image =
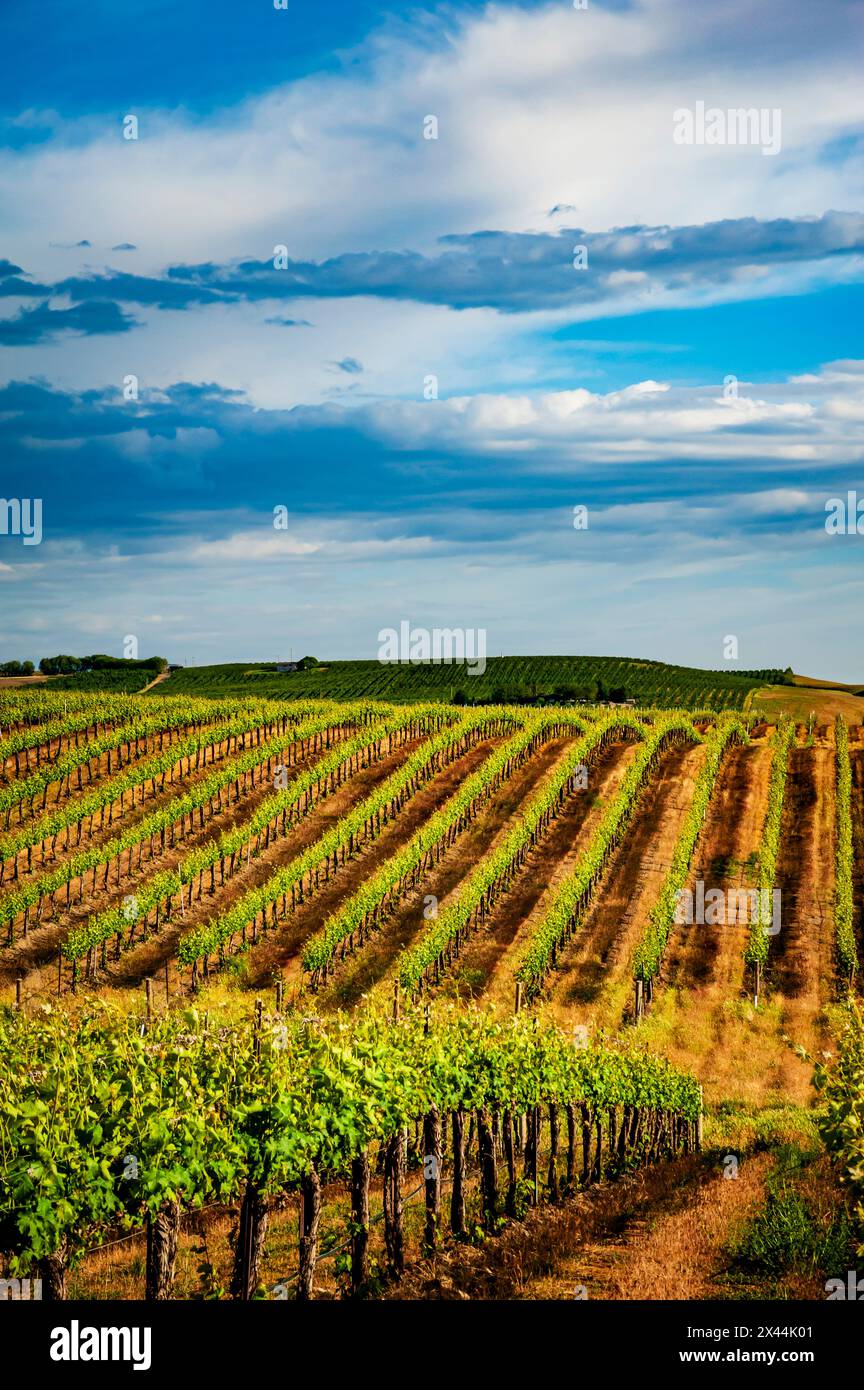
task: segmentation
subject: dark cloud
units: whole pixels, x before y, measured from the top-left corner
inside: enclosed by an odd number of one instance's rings
[[[330,364],[334,366],[340,371],[350,375],[361,374],[364,370],[363,365],[356,358],[350,357],[346,357]]]
[[[276,316],[276,317],[267,318],[264,322],[268,325],[289,327],[300,326],[312,326],[308,320]]]
[[[207,304],[219,302],[228,297],[225,293],[189,283],[184,284],[174,280],[143,277],[121,272],[109,271],[102,275],[91,277],[71,277],[54,286],[53,293],[67,295],[77,303],[93,300],[113,300],[152,306],[164,309],[184,309],[193,304]]]
[[[197,293],[230,299],[260,300],[365,296],[447,305],[457,309],[492,307],[508,313],[596,302],[626,292],[629,282],[620,272],[641,273],[669,286],[724,281],[734,267],[822,260],[864,251],[864,214],[829,212],[818,218],[760,220],[749,218],[679,228],[637,225],[599,233],[574,227],[553,233],[510,233],[490,230],[441,238],[440,254],[428,257],[412,251],[349,253],[322,262],[296,261],[277,271],[271,262],[243,261],[224,267],[211,263],[169,269],[164,281],[140,281],[133,277],[108,276],[98,282],[66,281],[63,287],[74,297],[87,294],[87,284],[96,283],[112,297],[180,307]],[[587,247],[587,271],[573,268],[575,247]]]
[[[138,250],[137,246],[131,243],[121,243],[112,247],[111,250],[116,252],[133,251]]]
[[[0,296],[10,297],[21,296],[38,296],[45,297],[51,293],[50,288],[20,277],[26,274],[21,267],[5,259],[0,259]]]
[[[828,260],[864,252],[864,214],[830,211],[820,217],[764,221],[748,218],[681,227],[635,225],[594,233],[574,226],[551,233],[514,233],[491,230],[441,237],[439,254],[428,257],[413,251],[348,253],[323,261],[291,261],[285,269],[275,269],[271,260],[169,267],[162,277],[143,277],[111,270],[97,276],[71,276],[48,290],[19,281],[16,293],[66,294],[77,304],[95,300],[109,300],[178,310],[220,302],[345,298],[363,296],[445,305],[458,309],[489,307],[512,313],[597,303],[629,292],[634,273],[668,289],[725,283],[734,269],[752,265],[770,266]],[[587,268],[574,268],[575,248],[586,247]],[[292,328],[306,320],[270,318],[266,322]]]
[[[126,332],[137,326],[136,320],[111,301],[99,300],[84,304],[79,304],[67,309],[52,309],[46,302],[31,309],[21,309],[17,315],[0,321],[0,344],[7,346],[27,346],[48,340],[67,332],[88,336]]]

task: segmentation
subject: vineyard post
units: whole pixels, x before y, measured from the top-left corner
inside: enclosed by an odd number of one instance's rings
[[[19,971],[16,977],[16,1005],[15,1003],[16,1010],[21,1011],[21,995],[22,975]]]
[[[313,1165],[308,1175],[302,1180],[300,1210],[300,1247],[298,1288],[297,1297],[299,1301],[308,1301],[312,1298],[314,1277],[317,1260],[318,1246],[318,1235],[321,1211],[321,1182],[319,1174]]]
[[[483,1105],[477,1111],[478,1146],[481,1169],[481,1190],[483,1221],[484,1227],[488,1230],[493,1230],[497,1220],[497,1169],[495,1148],[490,1111]]]
[[[502,1126],[503,1149],[507,1170],[507,1191],[505,1201],[505,1211],[507,1216],[512,1218],[516,1216],[516,1198],[517,1186],[514,1147],[514,1115],[510,1110],[506,1110],[503,1115]]]
[[[166,956],[165,965],[165,979],[166,1001],[166,1006],[170,998],[169,979],[169,960]]]
[[[400,993],[399,980],[394,981],[393,1000],[393,1022],[399,1022],[400,1016]]]
[[[405,1164],[406,1132],[399,1129],[385,1146],[384,1177],[384,1215],[385,1239],[390,1275],[398,1279],[404,1272],[404,1226],[403,1215],[404,1207],[402,1181]]]
[[[441,1192],[441,1180],[440,1171],[442,1155],[441,1132],[441,1123],[437,1107],[433,1106],[424,1116],[424,1164],[426,1217],[424,1242],[427,1251],[432,1253],[436,1249],[440,1220]]]
[[[451,1197],[451,1231],[454,1236],[460,1236],[464,1233],[465,1213],[464,1179],[465,1155],[464,1112],[460,1109],[455,1109],[452,1115],[453,1165],[453,1175]]]
[[[368,1280],[368,1249],[370,1216],[369,1209],[369,1192],[370,1166],[368,1154],[365,1150],[360,1156],[352,1160],[351,1175],[351,1201],[352,1223],[351,1248],[351,1290],[353,1298],[360,1296]]]
[[[146,1009],[146,1015],[148,1031],[151,1024],[152,1014],[152,980],[148,977],[145,981]]]
[[[699,1085],[698,1091],[699,1097],[699,1106],[696,1131],[696,1148],[697,1152],[701,1152],[703,1143],[703,1126],[704,1104],[704,1094],[702,1085]]]
[[[521,1012],[523,1000],[523,985],[522,981],[517,981],[516,985],[515,1008],[514,1012],[518,1015]]]

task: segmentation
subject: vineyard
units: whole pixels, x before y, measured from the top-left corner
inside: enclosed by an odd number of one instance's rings
[[[846,1021],[861,949],[863,742],[860,724],[769,722],[718,678],[683,707],[483,703],[301,697],[273,700],[258,690],[214,698],[179,693],[173,677],[146,696],[44,687],[0,692],[0,1253],[9,1277],[40,1277],[50,1296],[229,1297],[409,1296],[423,1269],[583,1195],[674,1170],[700,1183],[713,1145],[746,1147],[784,1106],[811,1132],[817,1105],[827,1148],[854,1178],[858,1098],[844,1099],[860,1057],[860,1026]],[[843,1071],[824,1066],[812,1088],[813,1058],[846,1029]],[[141,1249],[140,1280],[99,1255]],[[642,663],[658,694],[672,669]],[[600,662],[602,681],[631,679]]]
[[[764,685],[783,684],[788,677],[781,671],[711,671],[622,658],[576,657],[488,657],[484,672],[468,675],[457,666],[445,664],[383,664],[378,661],[323,661],[312,668],[279,675],[274,664],[232,664],[176,670],[169,679],[171,690],[197,696],[258,694],[277,699],[375,699],[399,702],[436,700],[449,702],[458,697],[464,702],[524,702],[542,699],[555,703],[564,700],[631,699],[643,707],[695,709],[744,710],[752,693]]]

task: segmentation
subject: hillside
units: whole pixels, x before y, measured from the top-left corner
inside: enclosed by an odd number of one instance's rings
[[[160,693],[180,693],[198,696],[239,695],[297,699],[324,698],[343,700],[373,698],[403,703],[433,699],[460,702],[460,691],[466,703],[495,701],[505,703],[542,699],[560,700],[606,698],[635,700],[638,705],[671,708],[744,709],[752,690],[784,679],[781,671],[742,672],[710,671],[653,661],[613,657],[572,656],[488,657],[485,673],[473,676],[457,665],[389,665],[374,661],[329,661],[309,670],[277,675],[274,663],[238,663],[190,668],[175,672]]]
[[[378,1227],[396,1222],[375,1167],[381,1138],[403,1168],[391,1181],[416,1196],[425,1151],[440,1155],[427,1198],[456,1183],[457,1154],[401,1146],[424,1116],[407,1107],[395,1134],[385,1105],[378,1130],[333,1162],[322,1148],[320,1197],[327,1225],[313,1296],[337,1298],[341,1274],[328,1258],[346,1237],[347,1171],[366,1184],[368,1255],[389,1272],[384,1284],[367,1285],[363,1252],[352,1258],[352,1278],[372,1296],[434,1296],[567,1298],[577,1283],[593,1298],[637,1297],[640,1268],[654,1297],[822,1297],[826,1278],[853,1266],[841,1193],[819,1141],[812,1059],[832,1054],[864,942],[862,917],[864,746],[861,727],[788,725],[739,716],[583,708],[373,708],[365,701],[318,706],[249,700],[162,699],[170,680],[148,698],[16,690],[1,696],[0,1021],[7,1019],[6,1059],[26,1104],[43,1075],[32,1056],[65,1066],[66,1020],[97,1058],[119,1056],[144,1085],[161,1047],[185,1049],[191,1085],[210,1088],[224,1128],[174,1223],[179,1244],[174,1297],[201,1298],[201,1238],[223,1297],[247,1257],[232,1235],[247,1187],[243,1162],[224,1168],[239,1131],[232,1092],[205,1060],[217,1044],[246,1087],[271,1065],[281,1088],[297,1083],[287,1052],[324,1047],[326,1028],[378,1029],[419,1049],[523,1012],[526,1038],[583,1039],[603,1076],[623,1049],[650,1084],[656,1059],[666,1059],[700,1104],[675,1114],[674,1145],[618,1091],[608,1093],[587,1161],[582,1125],[565,1126],[572,1090],[515,1091],[513,1105],[539,1127],[529,1145],[521,1114],[499,1105],[497,1141],[481,1101],[457,1158],[466,1203],[435,1223],[434,1261],[413,1214],[394,1245]],[[144,1241],[141,1195],[117,1179],[114,1199],[129,1216],[128,1237],[98,1211],[67,1276],[73,1297],[141,1297]],[[273,1176],[274,1200],[242,1298],[308,1275],[317,1257],[296,1240],[303,1175],[287,1168]],[[759,1223],[762,1208],[781,1199],[805,1231],[808,1253]],[[466,1223],[498,1230],[498,1192],[510,1224],[484,1246],[481,1269],[460,1241]],[[752,909],[751,890],[766,885],[782,904],[782,929],[769,935]],[[349,1102],[312,1055],[309,1062],[323,1116]],[[22,1183],[32,1167],[27,1135],[18,1128],[1,1147]],[[454,1071],[471,1087],[487,1064],[453,1042]],[[26,1221],[0,1259],[32,1247]],[[680,921],[675,908],[679,890],[703,908]],[[83,1197],[75,1136],[69,1191]],[[741,1163],[742,1183],[725,1182],[728,1158]],[[698,1149],[688,1128],[698,1110],[705,1130]],[[199,1204],[215,1194],[225,1204],[201,1216]],[[511,1243],[526,1241],[517,1280]],[[535,1194],[516,1178],[515,1152]],[[742,1230],[756,1253],[739,1258]],[[760,1255],[763,1235],[782,1244]],[[49,1209],[31,1187],[33,1212]]]

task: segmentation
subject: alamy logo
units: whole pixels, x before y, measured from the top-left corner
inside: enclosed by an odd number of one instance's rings
[[[825,522],[826,533],[830,535],[844,534],[855,535],[864,535],[864,497],[859,498],[857,492],[849,490],[845,499],[839,498],[830,498],[825,504],[826,517]]]
[[[42,540],[42,499],[0,498],[0,535],[22,537],[23,545],[39,545]]]
[[[78,1320],[72,1320],[70,1327],[55,1327],[51,1333],[50,1358],[55,1361],[132,1361],[134,1370],[149,1370],[151,1363],[151,1345],[152,1333],[150,1328],[104,1327],[80,1326]]]
[[[6,1279],[2,1278],[0,1282],[0,1301],[40,1301],[42,1297],[42,1279],[36,1279],[32,1281],[28,1278],[21,1279],[17,1278]]]
[[[408,664],[452,664],[465,665],[468,676],[483,675],[486,669],[486,631],[482,629],[413,628],[408,620],[401,620],[399,629],[385,628],[378,632],[378,660],[383,664],[397,663]]]
[[[697,101],[694,108],[679,108],[673,112],[673,140],[678,145],[740,145],[759,146],[763,155],[773,156],[779,153],[782,143],[782,112],[780,108],[733,108],[725,110],[718,108],[706,108],[704,101]]]
[[[733,925],[740,923],[763,922],[766,936],[778,935],[781,928],[781,890],[747,888],[725,890],[718,888],[706,890],[704,882],[700,880],[696,885],[695,893],[689,889],[679,889],[676,893],[675,923],[687,925]]]
[[[827,1301],[864,1301],[864,1278],[859,1279],[856,1272],[848,1271],[845,1281],[839,1277],[826,1280],[825,1288],[827,1295]]]

